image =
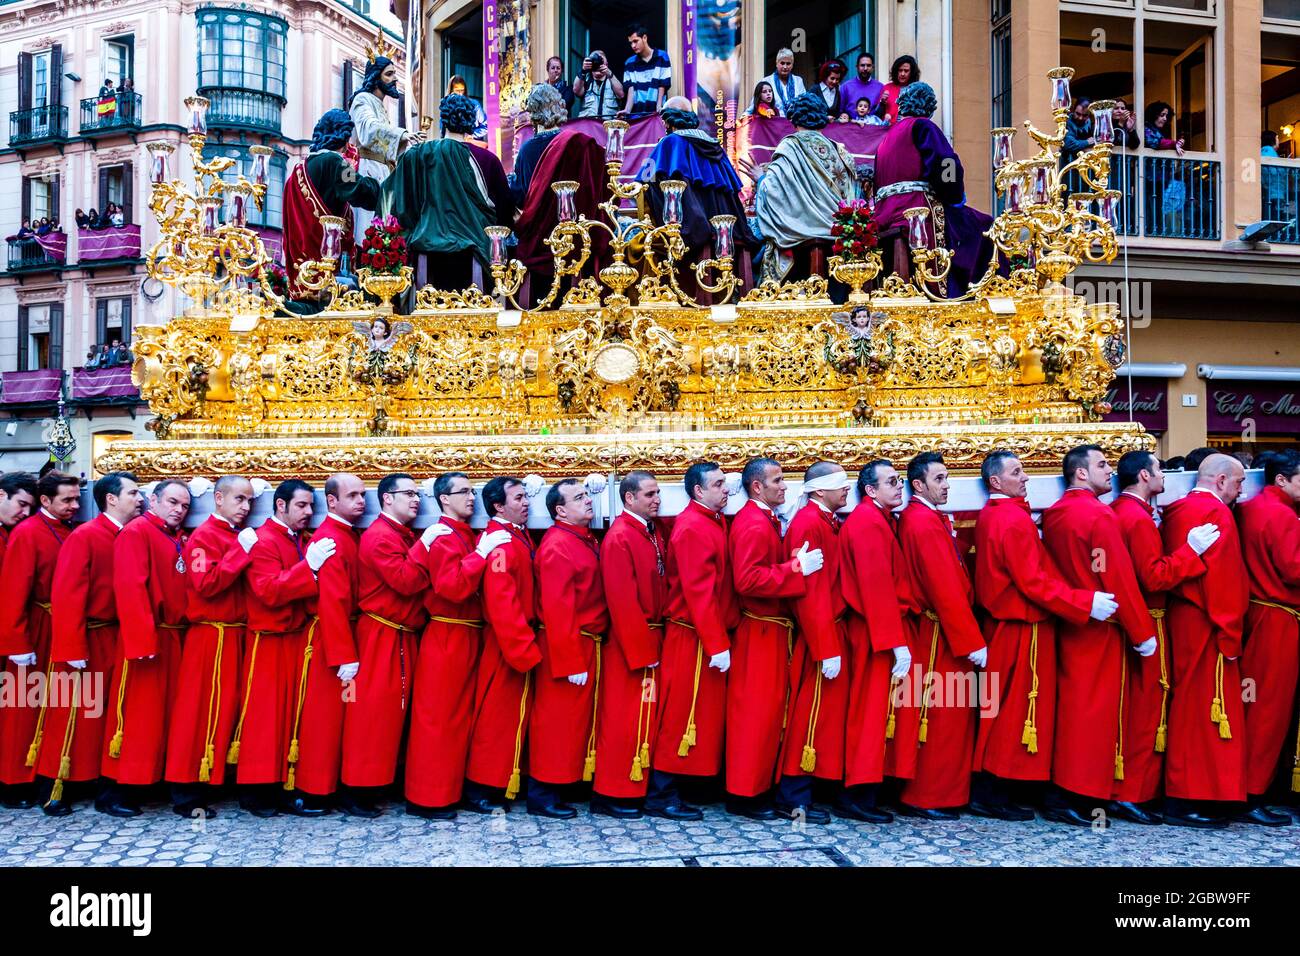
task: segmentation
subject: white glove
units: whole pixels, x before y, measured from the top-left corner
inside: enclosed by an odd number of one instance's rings
[[[1140,644],[1135,646],[1135,651],[1142,657],[1149,657],[1153,655],[1157,648],[1157,638],[1153,636]]]
[[[903,646],[893,648],[893,653],[895,661],[894,665],[891,671],[891,678],[900,679],[906,676],[911,667],[912,659],[909,648]]]
[[[647,666],[647,669],[654,669],[659,667],[660,662],[657,661]]]
[[[805,542],[795,557],[796,566],[804,576],[810,575],[821,569],[824,563],[823,554],[820,549],[809,549],[809,543]]]
[[[1114,599],[1114,595],[1104,592],[1094,592],[1090,617],[1098,621],[1106,621],[1118,610],[1118,604]]]
[[[722,652],[711,657],[709,663],[709,667],[719,669],[721,673],[726,673],[729,669],[731,661],[729,649]]]
[[[252,528],[245,528],[239,532],[237,539],[239,545],[241,546],[245,553],[249,553],[258,540],[257,531]]]
[[[973,652],[968,656],[968,660],[976,666],[982,668],[986,667],[988,651],[987,647],[983,647],[978,650]]]
[[[588,672],[582,672],[582,673],[571,675],[567,677],[568,682],[576,686],[585,686],[588,679]]]
[[[426,528],[421,536],[420,541],[426,550],[430,549],[431,544],[436,538],[453,533],[453,529],[447,525],[440,522],[436,522]]]
[[[822,676],[827,679],[835,679],[841,671],[842,660],[840,656],[835,656],[821,661]]]
[[[32,666],[36,664],[36,653],[26,653],[28,654],[10,655],[8,660],[14,664],[20,666]]]
[[[485,559],[492,551],[509,543],[513,536],[509,531],[502,529],[489,532],[481,538],[476,548],[476,552]]]
[[[355,678],[359,670],[359,662],[351,662],[339,666],[337,672],[338,677],[341,682],[349,682]]]
[[[311,543],[306,550],[306,561],[313,572],[318,571],[328,558],[332,556],[335,551],[336,545],[332,539],[326,538]]]
[[[1186,540],[1188,544],[1198,556],[1204,554],[1220,537],[1221,532],[1217,525],[1208,523],[1189,530]]]
[[[73,660],[67,662],[69,666],[77,670],[85,669],[88,665],[88,660]]]

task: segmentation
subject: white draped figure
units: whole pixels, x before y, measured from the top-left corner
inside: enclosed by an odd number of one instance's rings
[[[361,89],[353,97],[348,110],[355,125],[355,133],[359,154],[359,175],[373,178],[382,183],[392,172],[401,153],[410,146],[423,141],[422,133],[403,129],[391,119],[386,100],[398,97],[397,67],[387,56],[379,55],[369,61]],[[357,208],[354,212],[356,240],[359,244],[376,214]],[[386,211],[381,202],[380,213]]]

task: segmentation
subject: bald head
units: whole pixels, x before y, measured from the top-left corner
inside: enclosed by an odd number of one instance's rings
[[[354,523],[365,513],[366,503],[365,499],[366,491],[364,482],[356,475],[348,473],[341,473],[330,476],[327,480],[324,488],[328,512],[350,523]]]
[[[664,108],[669,108],[687,111],[693,111],[694,107],[690,99],[686,97],[678,95],[669,98],[663,105]]]
[[[1234,457],[1219,452],[1204,458],[1197,471],[1197,487],[1212,491],[1226,504],[1232,505],[1240,495],[1244,479],[1244,468],[1240,461]]]

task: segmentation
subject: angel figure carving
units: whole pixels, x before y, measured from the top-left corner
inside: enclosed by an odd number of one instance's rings
[[[414,331],[414,325],[405,321],[391,323],[383,317],[376,317],[369,323],[357,321],[352,323],[354,330],[364,343],[364,353],[361,346],[353,345],[349,357],[351,376],[356,382],[377,387],[400,384],[409,377],[415,365],[417,343],[411,338],[407,349],[393,349],[400,339]]]

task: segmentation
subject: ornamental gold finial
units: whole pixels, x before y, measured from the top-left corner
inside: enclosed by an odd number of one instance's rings
[[[389,43],[386,38],[382,26],[376,28],[375,42],[366,45],[365,50],[369,63],[374,64],[380,56],[391,60],[395,59],[398,52],[397,47]]]

